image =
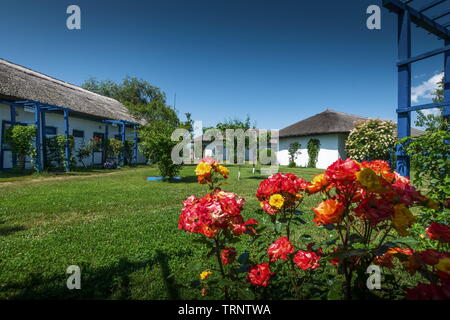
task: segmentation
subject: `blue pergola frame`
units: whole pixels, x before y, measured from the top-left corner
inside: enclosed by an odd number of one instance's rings
[[[69,123],[69,115],[72,110],[69,108],[40,102],[33,100],[27,100],[25,101],[0,101],[1,104],[5,104],[10,106],[10,118],[11,126],[18,125],[16,124],[23,125],[33,124],[36,128],[36,137],[35,141],[36,155],[36,168],[38,172],[42,172],[44,168],[43,156],[45,155],[44,145],[46,132],[45,116],[46,112],[62,112],[64,119],[64,131],[66,139],[65,152],[65,170],[70,172],[70,168]],[[108,124],[118,124],[122,142],[125,143],[125,130],[126,126],[131,126],[134,130],[134,147],[133,160],[134,164],[137,164],[137,158],[138,138],[137,129],[139,124],[134,122],[119,120],[99,120],[99,122],[105,123],[105,138],[108,139]],[[28,122],[16,122],[16,107],[34,108],[34,121]],[[17,166],[17,156],[13,154],[12,159],[13,168]],[[124,153],[122,150],[121,158],[121,162],[124,163]]]
[[[105,123],[105,139],[108,139],[108,135],[109,131],[108,124],[114,124],[118,126],[119,130],[119,134],[121,141],[123,145],[123,149],[119,157],[119,162],[122,166],[125,162],[125,153],[126,131],[126,127],[133,127],[133,134],[127,136],[133,136],[134,145],[133,152],[133,164],[137,164],[138,139],[138,134],[137,129],[139,125],[138,123],[122,120],[104,120],[101,122]]]
[[[411,112],[425,109],[438,108],[443,108],[443,113],[444,117],[450,117],[450,22],[443,23],[439,23],[440,19],[450,15],[450,11],[446,5],[450,4],[450,0],[429,0],[420,2],[422,6],[416,9],[409,5],[416,0],[383,0],[383,6],[389,10],[396,13],[398,17],[398,60],[397,64],[398,72],[398,106],[396,111],[398,116],[398,122],[397,127],[399,140],[411,135]],[[411,64],[437,55],[444,54],[444,101],[441,103],[434,103],[415,106],[411,106]],[[411,56],[411,22],[433,34],[444,41],[444,47],[424,53],[414,57]],[[410,176],[410,164],[409,157],[405,154],[401,145],[398,145],[396,152],[397,159],[396,170],[403,176]],[[442,12],[431,17],[427,15],[428,10],[436,7],[440,8],[444,8]]]

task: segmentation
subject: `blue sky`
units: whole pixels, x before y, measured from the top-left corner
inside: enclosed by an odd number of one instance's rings
[[[147,0],[110,1],[102,0],[2,0],[0,6],[1,17],[0,22],[0,57],[68,82],[79,85],[89,77],[119,81],[126,75],[142,78],[166,91],[168,103],[173,104],[175,92],[177,96],[176,106],[182,118],[185,112],[191,112],[195,120],[202,120],[207,127],[227,118],[250,116],[260,128],[279,129],[326,109],[385,119],[394,119],[397,100],[396,49],[396,15],[382,8],[382,30],[370,30],[366,29],[366,10],[369,5],[381,5],[381,0],[264,1],[244,0]],[[439,56],[413,66],[414,95],[417,103],[427,103],[436,75],[443,70],[443,56]],[[413,26],[413,54],[441,47],[443,42]],[[80,5],[82,14],[82,30],[68,30],[66,26],[66,8],[72,4]]]

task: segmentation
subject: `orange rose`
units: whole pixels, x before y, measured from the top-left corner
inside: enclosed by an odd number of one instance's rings
[[[313,221],[318,225],[324,225],[338,223],[342,221],[344,210],[344,205],[336,200],[332,199],[321,202],[316,208],[312,208],[315,213],[315,218]]]
[[[307,186],[308,193],[313,194],[323,190],[329,185],[329,183],[325,175],[326,174],[321,173],[323,174],[316,175],[311,182],[312,183]]]

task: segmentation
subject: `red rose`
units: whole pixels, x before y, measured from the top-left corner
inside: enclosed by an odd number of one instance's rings
[[[406,289],[406,298],[410,300],[446,300],[450,299],[450,293],[448,289],[443,286],[439,286],[434,284],[419,283],[415,288],[410,289]]]
[[[223,264],[229,264],[235,261],[235,260],[237,253],[235,248],[233,247],[224,247],[226,248],[222,250],[221,255],[221,259]]]
[[[445,258],[450,258],[450,253],[445,252],[436,250],[434,249],[427,249],[427,250],[419,252],[416,253],[421,262],[428,265],[432,266],[436,265],[439,261],[440,259]]]
[[[316,252],[311,252],[299,250],[295,255],[294,257],[294,261],[298,267],[305,271],[309,269],[315,269],[320,266],[319,265],[318,261],[320,260],[320,256],[315,253]]]
[[[287,260],[287,255],[292,253],[294,252],[294,248],[290,241],[289,241],[287,237],[281,237],[270,245],[267,252],[270,258],[271,258],[270,261],[275,261],[279,259]]]
[[[427,228],[426,232],[429,238],[432,239],[437,240],[444,243],[449,243],[450,241],[450,227],[446,225],[434,222]]]
[[[339,159],[329,166],[325,172],[325,176],[327,177],[329,181],[334,182],[351,182],[356,180],[356,172],[360,171],[360,167],[357,162],[349,158],[349,159],[345,160]]]
[[[378,223],[391,218],[394,213],[393,205],[382,199],[378,199],[374,197],[370,197],[362,200],[358,206],[354,210],[356,216],[369,220],[372,226],[376,226]]]
[[[255,286],[261,286],[266,287],[269,283],[270,276],[274,274],[274,273],[270,271],[269,265],[266,263],[261,263],[263,264],[256,265],[251,267],[248,274],[248,279],[251,284]]]

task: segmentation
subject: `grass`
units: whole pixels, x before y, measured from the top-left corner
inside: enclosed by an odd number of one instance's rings
[[[191,194],[202,195],[207,191],[205,187],[196,183],[192,165],[181,170],[182,182],[148,182],[145,177],[158,175],[157,169],[149,167],[125,168],[109,174],[103,170],[90,170],[61,175],[46,174],[17,176],[12,173],[0,176],[0,191],[0,299],[22,299],[43,298],[64,299],[68,298],[83,299],[194,299],[201,298],[198,290],[183,287],[199,275],[190,267],[199,262],[208,267],[204,257],[205,249],[199,244],[192,243],[193,235],[177,229],[177,223],[183,200]],[[241,180],[237,182],[237,167],[231,167],[231,175],[223,189],[235,192],[247,200],[243,216],[247,219],[253,217],[261,221],[263,217],[255,212],[259,205],[254,194],[263,176],[253,174],[250,167],[241,168]],[[81,290],[67,290],[65,269],[70,265],[81,266]],[[308,180],[322,170],[295,168],[281,168],[282,172],[292,172]],[[310,196],[305,200],[304,207],[306,211],[305,220],[312,221],[311,207],[319,200]],[[309,223],[300,231],[320,238],[322,230]]]

